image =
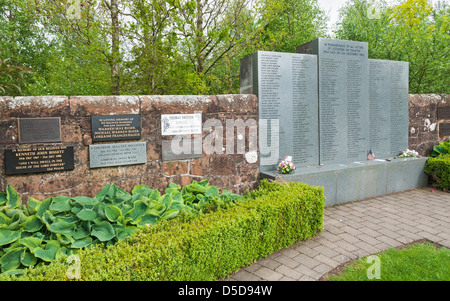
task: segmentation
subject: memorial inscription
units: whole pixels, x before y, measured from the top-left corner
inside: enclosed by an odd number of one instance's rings
[[[260,131],[261,170],[272,170],[279,161],[287,155],[292,156],[297,165],[318,165],[318,154],[317,150],[318,136],[317,75],[317,57],[313,55],[282,53],[259,51],[242,61],[241,70],[244,70],[240,78],[243,88],[241,92],[248,91],[258,96],[260,125],[264,124],[268,125]],[[278,121],[279,128],[274,130],[268,120],[274,120]],[[274,158],[274,146],[279,147]]]
[[[51,117],[47,118],[18,118],[18,129],[19,143],[32,143],[55,142],[61,142],[61,122],[59,117]]]
[[[141,139],[141,115],[107,115],[105,116],[91,116],[92,134],[92,139],[94,142],[107,141],[126,140]]]
[[[5,160],[6,174],[10,175],[32,173],[61,171],[74,169],[74,154],[72,146],[40,146],[38,147],[5,150],[4,155]]]
[[[198,134],[202,134],[202,113],[197,113],[193,114],[161,114],[161,135],[181,135]]]
[[[409,124],[408,95],[408,63],[395,61],[369,59],[370,78],[369,81],[370,125],[369,142],[370,147],[378,158],[383,158],[392,157],[397,155],[408,147],[408,128]]]
[[[320,163],[325,164],[355,161],[365,158],[369,149],[368,139],[369,135],[369,107],[368,98],[369,94],[368,81],[369,72],[368,67],[368,43],[360,42],[319,38],[297,48],[297,52],[306,51],[318,55],[318,76],[320,147]]]
[[[95,145],[89,145],[90,168],[95,168],[113,166],[120,166],[138,164],[143,164],[147,162],[147,157],[146,142],[133,142],[131,143],[101,144]]]

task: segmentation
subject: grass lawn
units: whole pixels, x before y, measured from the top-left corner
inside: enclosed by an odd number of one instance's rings
[[[333,281],[366,281],[370,280],[391,281],[450,281],[450,249],[443,247],[437,247],[429,242],[412,244],[399,249],[394,248],[385,251],[374,256],[361,258],[345,266],[345,267],[332,272],[325,276],[325,279]],[[374,276],[379,276],[378,279]]]

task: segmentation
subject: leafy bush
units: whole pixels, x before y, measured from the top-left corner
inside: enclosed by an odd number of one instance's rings
[[[229,205],[224,209],[220,205],[217,210],[188,220],[181,218],[162,221],[154,225],[137,229],[134,234],[106,248],[96,245],[78,252],[81,265],[81,279],[86,281],[115,280],[216,280],[224,277],[244,266],[251,264],[256,260],[266,256],[276,250],[290,246],[294,243],[314,236],[322,229],[324,204],[323,187],[311,187],[302,183],[270,183],[263,179],[258,190],[253,193],[254,198],[248,198]],[[71,266],[61,258],[51,264],[29,269],[19,278],[9,275],[0,276],[0,280],[68,280],[66,273]]]
[[[46,262],[51,262],[59,258],[64,258],[82,248],[97,244],[111,245],[122,239],[131,235],[142,225],[154,225],[160,220],[172,219],[182,213],[186,214],[206,212],[223,207],[243,197],[224,190],[221,196],[217,187],[209,185],[209,181],[205,180],[200,182],[194,182],[182,188],[175,184],[170,184],[163,195],[145,185],[135,186],[131,194],[113,184],[105,186],[94,198],[82,196],[77,197],[59,196],[46,199],[42,201],[30,198],[25,205],[21,204],[20,198],[14,188],[8,185],[6,191],[0,193],[0,241],[0,264],[1,272],[11,274],[22,274],[25,268]]]
[[[425,166],[425,173],[427,173],[432,181],[434,181],[439,187],[443,189],[450,190],[450,154],[446,154],[436,157],[428,159]]]
[[[442,141],[439,145],[435,145],[431,154],[429,155],[432,157],[437,157],[441,155],[446,155],[444,154],[450,153],[450,141]]]

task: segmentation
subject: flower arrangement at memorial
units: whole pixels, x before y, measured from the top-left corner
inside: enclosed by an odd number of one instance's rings
[[[407,149],[405,150],[400,154],[396,157],[400,158],[413,157],[417,157],[419,155],[417,151],[411,150]]]
[[[292,157],[288,156],[286,156],[285,159],[280,162],[277,169],[280,173],[285,174],[290,174],[294,172],[296,168],[294,163],[292,161]]]

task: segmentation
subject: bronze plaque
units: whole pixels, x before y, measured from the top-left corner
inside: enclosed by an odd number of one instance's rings
[[[61,142],[61,122],[59,117],[50,117],[48,118],[19,118],[18,121],[19,143],[32,143],[55,142]]]
[[[4,156],[6,171],[6,175],[24,174],[28,173],[49,172],[68,170],[74,169],[74,157],[73,146],[42,146],[38,147],[6,150],[5,149]]]
[[[141,138],[141,115],[107,115],[103,116],[91,116],[92,134],[92,141],[95,142],[107,141],[128,140],[133,140]]]

